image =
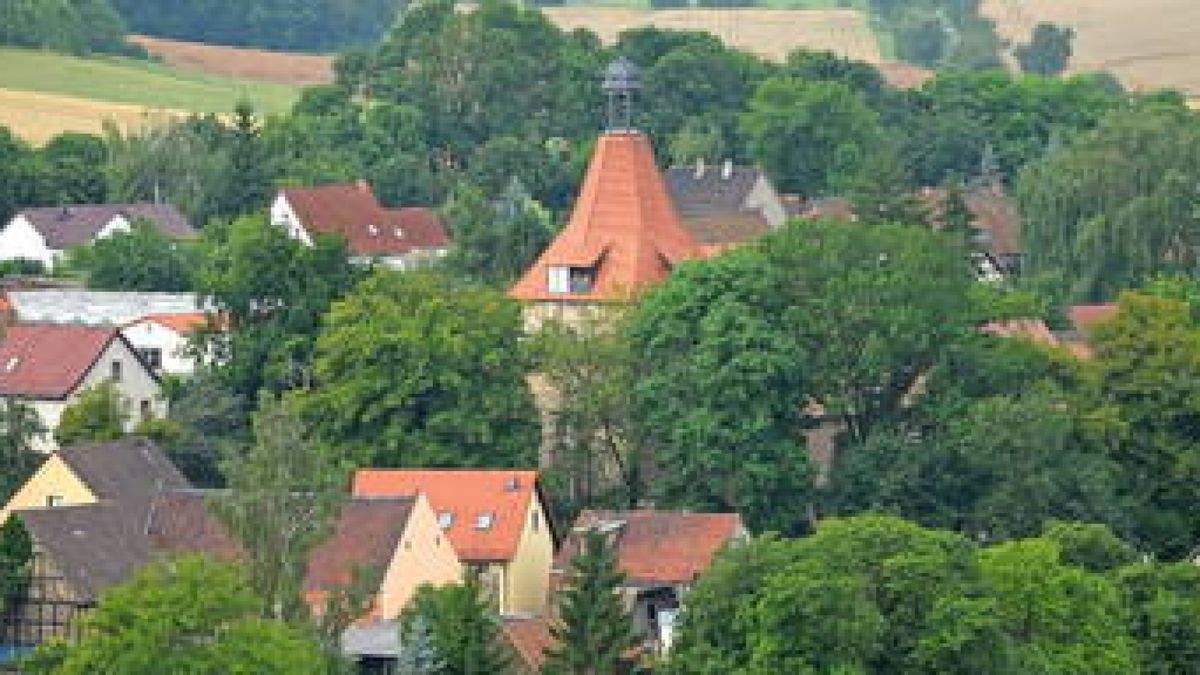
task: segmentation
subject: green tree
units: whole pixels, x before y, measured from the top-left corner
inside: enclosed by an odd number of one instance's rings
[[[764,81],[756,90],[741,118],[741,130],[747,140],[752,158],[765,167],[782,191],[816,195],[838,189],[860,166],[881,132],[878,117],[856,93],[840,82],[811,82],[785,77],[776,77]]]
[[[129,232],[121,232],[97,241],[72,253],[71,265],[85,273],[89,288],[101,290],[179,292],[192,290],[197,260],[195,250],[189,244],[175,241],[165,235],[151,222],[136,220]]]
[[[1139,555],[1131,545],[1117,537],[1106,525],[1065,521],[1050,521],[1046,526],[1043,538],[1053,541],[1059,546],[1061,559],[1065,563],[1083,568],[1093,572],[1105,573],[1139,561]]]
[[[82,442],[95,441],[109,441],[119,439],[126,434],[125,426],[128,419],[126,404],[121,394],[111,382],[105,381],[82,392],[75,401],[64,409],[57,427],[54,431],[54,439],[59,446],[67,446]]]
[[[103,173],[108,151],[103,139],[94,135],[72,132],[66,132],[56,135],[38,151],[38,202],[49,204],[89,204],[106,203],[107,191]]]
[[[369,466],[524,466],[533,461],[538,437],[537,417],[525,379],[527,359],[518,341],[521,335],[521,308],[497,291],[458,284],[433,272],[394,273],[378,270],[333,307],[317,342],[313,388],[300,396],[319,436]]]
[[[445,667],[434,642],[434,636],[428,620],[423,616],[418,615],[411,619],[401,637],[401,648],[397,665],[398,675],[438,675]]]
[[[1060,27],[1050,23],[1041,22],[1034,27],[1029,44],[1020,45],[1013,51],[1023,72],[1048,76],[1060,75],[1067,67],[1072,54],[1072,42],[1075,36],[1074,30],[1068,27]]]
[[[0,404],[0,502],[5,503],[25,482],[34,472],[44,459],[43,455],[34,448],[34,443],[47,432],[36,411],[27,403],[19,399],[9,397]]]
[[[20,518],[10,516],[4,523],[0,524],[0,616],[6,616],[13,602],[23,596],[32,575],[33,543]]]
[[[219,468],[221,458],[228,454],[230,445],[239,446],[247,442],[251,434],[248,402],[228,389],[214,373],[203,371],[182,382],[172,394],[165,424],[156,431],[139,426],[138,433],[147,434],[154,438],[172,461],[193,485],[210,488],[223,487],[225,480]]]
[[[593,530],[584,535],[581,549],[572,561],[572,566],[559,599],[559,623],[550,630],[557,644],[547,652],[542,668],[544,675],[616,675],[626,671],[627,654],[639,642],[632,631],[632,620],[619,593],[625,577],[617,567],[616,555],[603,533]]]
[[[1200,660],[1200,644],[1197,640],[1200,627],[1200,571],[1192,562],[1170,563],[1153,563],[1145,562],[1125,566],[1115,572],[1116,580],[1123,593],[1129,621],[1129,631],[1139,650],[1141,672],[1161,675],[1190,672]]]
[[[94,610],[83,620],[80,639],[70,644],[52,642],[42,646],[29,664],[22,666],[25,673],[49,675],[78,675],[101,672],[137,675],[168,672],[205,674],[250,673],[301,675],[326,673],[324,658],[313,641],[299,631],[284,624],[259,618],[260,600],[239,568],[194,557],[151,564],[129,581],[108,590]]]
[[[441,661],[441,667],[435,671],[439,675],[502,675],[509,672],[510,662],[500,646],[501,627],[494,608],[476,577],[470,575],[465,583],[438,587],[421,586],[402,614],[401,624],[405,633],[411,633],[417,621],[426,622],[432,634],[432,642]]]
[[[459,184],[443,210],[453,237],[454,244],[445,261],[449,270],[465,278],[497,286],[506,285],[516,280],[529,266],[552,239],[554,231],[550,223],[550,214],[531,198],[518,179],[512,178],[498,200],[488,202],[483,191],[469,184]]]
[[[346,472],[336,459],[325,454],[310,438],[300,417],[289,404],[264,393],[254,419],[254,444],[230,455],[222,466],[228,488],[215,502],[216,511],[247,552],[247,575],[261,598],[263,616],[295,625],[305,625],[309,617],[303,587],[309,552],[328,535],[334,517],[343,497]]]
[[[655,478],[655,491],[670,504],[708,510],[737,510],[755,527],[794,531],[802,526],[810,478],[801,432],[815,422],[805,413],[815,401],[823,406],[827,415],[844,422],[852,439],[866,438],[871,428],[895,413],[914,382],[953,338],[970,330],[970,273],[962,251],[944,236],[916,226],[872,225],[826,221],[795,223],[758,243],[700,264],[682,267],[644,299],[631,316],[630,337],[641,375],[634,389],[635,428],[664,471]]]

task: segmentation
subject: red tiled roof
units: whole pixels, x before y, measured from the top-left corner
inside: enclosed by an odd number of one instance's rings
[[[549,622],[541,617],[504,617],[503,622],[504,633],[525,668],[522,672],[539,673],[545,658],[545,652],[557,644],[551,632]]]
[[[157,323],[180,334],[186,334],[208,325],[209,315],[203,312],[191,312],[187,313],[174,313],[152,314],[132,323],[139,323],[146,321]]]
[[[59,399],[67,397],[77,386],[113,339],[122,339],[114,328],[70,325],[16,325],[8,328],[0,345],[0,395]]]
[[[705,257],[700,244],[684,226],[656,164],[649,138],[639,133],[617,132],[602,135],[598,142],[571,217],[567,225],[508,294],[519,300],[584,301],[622,300],[638,289],[663,280],[673,267],[686,260]],[[548,269],[558,266],[596,266],[596,277],[591,291],[583,293],[551,293],[548,284]]]
[[[885,61],[874,65],[888,85],[900,89],[917,89],[936,76],[936,71],[904,62],[896,61]]]
[[[689,583],[707,570],[717,553],[727,544],[746,533],[741,518],[736,514],[668,512],[651,510],[615,511],[584,510],[578,518],[573,532],[561,548],[554,565],[556,571],[567,571],[580,547],[583,532],[609,523],[618,524],[616,546],[619,568],[626,574],[628,582],[635,584],[674,584]]]
[[[378,202],[370,186],[364,182],[353,184],[335,184],[304,188],[287,188],[281,192],[304,228],[311,234],[331,234],[343,237],[351,254],[363,256],[378,256],[401,255],[418,249],[441,248],[447,246],[449,239],[440,217],[432,210],[422,207],[409,207],[397,209],[383,208]]]
[[[450,514],[451,524],[444,529],[460,560],[478,562],[511,560],[516,554],[531,500],[537,492],[538,473],[534,471],[502,470],[389,470],[361,469],[354,474],[353,493],[356,497],[411,496],[423,493],[440,520]],[[491,514],[489,527],[479,528],[480,518]],[[541,520],[545,526],[545,513]]]
[[[1108,320],[1115,316],[1120,306],[1114,303],[1102,304],[1076,305],[1068,308],[1068,317],[1073,327],[1081,333],[1090,332],[1098,324]]]

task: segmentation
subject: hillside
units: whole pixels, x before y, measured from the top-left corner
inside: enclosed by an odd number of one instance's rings
[[[984,12],[996,21],[999,32],[1012,42],[1024,42],[1037,22],[1047,21],[1074,28],[1077,34],[1072,71],[1110,70],[1128,87],[1137,90],[1149,90],[1166,87],[1179,89],[1194,95],[1200,95],[1200,43],[1196,38],[1196,27],[1200,25],[1200,2],[1188,0],[984,0]]]
[[[311,85],[329,83],[333,78],[333,57],[329,56],[222,46],[135,35],[128,39],[169,65],[184,70],[243,80],[292,85]]]
[[[0,107],[0,122],[21,136],[37,143],[62,130],[96,131],[104,117],[110,116],[123,123],[135,122],[147,110],[202,112],[228,112],[241,99],[251,100],[261,112],[280,112],[286,110],[299,94],[296,86],[255,82],[186,71],[165,65],[117,57],[81,58],[41,51],[0,47],[0,89],[4,90]]]

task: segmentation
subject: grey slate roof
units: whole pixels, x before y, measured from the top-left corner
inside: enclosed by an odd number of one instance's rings
[[[687,167],[673,167],[667,170],[666,179],[670,193],[682,215],[708,215],[716,213],[735,213],[743,210],[748,196],[763,174],[762,170],[753,167],[731,166],[727,178],[723,166],[706,166],[702,171]]]
[[[166,490],[189,488],[187,480],[159,448],[147,439],[130,438],[108,443],[88,443],[75,445],[58,450],[57,454],[92,491],[99,500],[119,502],[144,510],[156,495]]]
[[[178,239],[194,238],[197,233],[179,211],[171,204],[135,203],[136,204],[81,205],[29,208],[21,210],[17,215],[23,215],[44,238],[49,248],[60,250],[82,245],[91,242],[107,223],[118,215],[125,216],[128,220],[145,219],[153,222],[164,235]]]
[[[81,290],[77,289],[11,290],[6,294],[18,323],[43,323],[121,326],[153,314],[179,314],[200,311],[215,312],[215,307],[196,294]]]

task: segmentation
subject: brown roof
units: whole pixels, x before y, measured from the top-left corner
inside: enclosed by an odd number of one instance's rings
[[[422,207],[388,209],[381,206],[367,182],[352,184],[334,184],[303,188],[287,188],[281,192],[304,228],[311,234],[329,234],[343,237],[351,254],[361,256],[378,256],[401,255],[415,250],[446,247],[450,240],[439,216],[432,210]]]
[[[917,89],[937,75],[935,71],[912,64],[898,61],[886,61],[874,65],[887,84],[897,89]]]
[[[152,504],[147,521],[146,532],[151,550],[166,555],[178,555],[202,553],[216,559],[230,562],[244,560],[245,552],[242,546],[210,511],[210,500],[217,492],[211,490],[191,489],[181,489],[158,494]]]
[[[616,530],[616,549],[619,567],[625,574],[629,583],[636,585],[680,584],[692,582],[707,570],[717,553],[727,544],[745,535],[745,529],[739,514],[669,512],[652,510],[612,511],[584,510],[578,518],[572,533],[564,543],[555,561],[554,569],[559,572],[568,571],[582,541],[582,532],[597,528]]]
[[[663,280],[675,266],[687,260],[704,257],[700,244],[685,227],[655,162],[653,150],[647,137],[637,132],[609,132],[599,138],[569,222],[518,283],[508,293],[518,300],[585,301],[622,300],[643,287]],[[547,277],[551,267],[593,267],[596,271],[594,284],[589,292],[551,293]]]
[[[156,495],[164,491],[190,487],[186,479],[156,444],[145,438],[126,438],[116,441],[101,443],[83,443],[60,449],[54,452],[90,490],[98,500],[126,503],[143,510]]]
[[[1037,319],[1015,319],[1011,320],[990,322],[981,327],[983,332],[999,337],[1020,338],[1044,346],[1057,347],[1061,345],[1060,341],[1051,331],[1044,321]]]
[[[543,617],[510,617],[503,617],[503,626],[504,634],[519,658],[524,672],[539,673],[545,658],[546,651],[558,644],[552,635],[549,622]]]
[[[28,509],[16,512],[37,545],[44,549],[62,576],[80,596],[81,601],[95,600],[107,587],[123,582],[149,560],[148,542],[130,522],[129,514],[109,503]]]
[[[464,561],[510,561],[516,554],[531,500],[538,494],[537,471],[498,470],[387,470],[361,469],[354,474],[353,493],[356,497],[411,496],[423,493],[440,519],[449,519],[449,524],[443,527],[459,558]]]
[[[762,209],[751,208],[748,203],[755,186],[767,178],[759,168],[728,165],[706,166],[701,164],[694,168],[674,167],[668,169],[665,177],[671,196],[681,215],[685,226],[699,242],[705,245],[721,245],[740,244],[754,240],[771,231],[771,227]]]
[[[975,185],[967,190],[963,200],[973,217],[972,226],[980,231],[984,238],[982,243],[989,253],[999,257],[1015,255],[1021,253],[1020,240],[1020,218],[1015,200],[1009,196],[1001,184]],[[935,214],[944,208],[947,192],[944,188],[927,188],[921,191],[921,197]]]
[[[305,584],[306,591],[327,591],[348,585],[352,581],[355,569],[374,570],[382,575],[390,563],[406,530],[415,502],[414,498],[360,498],[345,501],[336,520],[333,533],[310,553]]]
[[[17,325],[8,328],[0,345],[0,395],[39,398],[61,399],[70,396],[113,339],[125,340],[114,328],[71,325]]]
[[[142,219],[149,221],[162,233],[170,238],[183,239],[193,238],[198,235],[187,220],[174,206],[169,204],[135,203],[136,204],[80,205],[56,207],[26,208],[19,212],[18,216],[24,216],[45,240],[47,246],[52,249],[61,250],[86,244],[92,241],[112,219],[119,215],[131,221]]]
[[[765,216],[756,211],[744,211],[735,213],[695,215],[685,215],[683,219],[684,225],[703,246],[715,246],[722,247],[749,242],[768,234],[772,230]]]

